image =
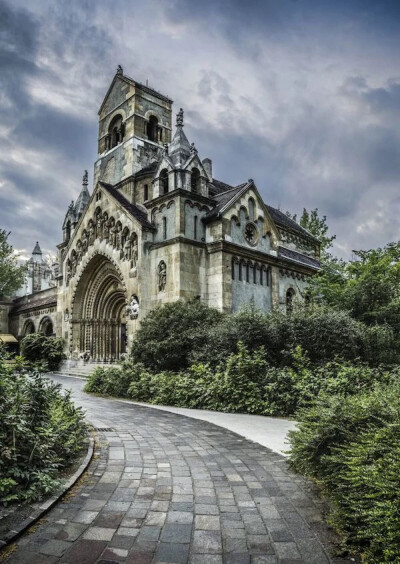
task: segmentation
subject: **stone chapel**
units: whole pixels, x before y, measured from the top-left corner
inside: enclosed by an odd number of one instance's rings
[[[88,190],[88,176],[85,172],[80,197],[68,207],[63,226],[63,241],[58,245],[59,271],[57,287],[15,301],[10,313],[14,335],[24,336],[27,321],[41,323],[41,310],[53,310],[44,314],[51,318],[54,334],[65,338],[67,355],[73,359],[83,358],[95,361],[114,361],[127,351],[141,320],[153,308],[170,301],[196,299],[225,312],[235,312],[250,303],[266,312],[278,307],[289,311],[294,300],[304,300],[308,280],[319,268],[319,241],[285,214],[264,202],[254,181],[249,179],[234,187],[213,177],[212,161],[199,155],[194,143],[190,143],[185,133],[183,109],[178,110],[173,124],[172,100],[153,89],[129,78],[119,66],[99,111],[98,156],[94,166],[94,186],[91,196]]]

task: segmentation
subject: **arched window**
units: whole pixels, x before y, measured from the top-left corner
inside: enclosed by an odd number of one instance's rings
[[[254,266],[253,273],[253,283],[256,284],[257,284],[258,279],[257,281],[258,276],[257,276],[259,268],[258,265],[255,264]]]
[[[249,217],[250,221],[254,221],[255,217],[255,202],[253,198],[250,198],[248,202],[249,210]]]
[[[200,172],[198,168],[193,168],[191,174],[191,188],[192,192],[196,193],[200,193]]]
[[[231,277],[233,281],[235,278],[235,260],[236,259],[232,258],[231,265]]]
[[[262,266],[260,268],[260,285],[264,285],[264,274],[263,270],[264,270]]]
[[[157,142],[158,140],[158,121],[157,117],[151,115],[147,124],[147,136],[150,141]]]
[[[250,282],[250,266],[248,262],[246,265],[246,282]]]
[[[169,190],[169,184],[168,171],[167,169],[163,169],[160,173],[160,195],[165,194],[167,194]]]
[[[121,115],[116,115],[110,123],[108,134],[108,150],[116,146],[123,140],[124,134],[124,127],[122,117]]]
[[[167,239],[167,218],[165,217],[164,216],[162,221],[163,223],[163,238],[164,240]]]
[[[148,201],[149,197],[149,191],[148,186],[146,183],[144,186],[144,201]]]
[[[242,281],[243,279],[243,268],[241,260],[239,263],[239,280]]]
[[[293,288],[289,288],[286,293],[286,310],[287,314],[290,314],[293,310],[293,303],[295,296],[295,292]]]
[[[198,215],[194,216],[194,239],[197,240],[198,223],[198,216],[196,216]]]

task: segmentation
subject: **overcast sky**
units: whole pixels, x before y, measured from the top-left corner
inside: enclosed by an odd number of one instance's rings
[[[0,0],[0,227],[12,230],[11,243],[24,254],[30,254],[37,239],[45,253],[52,252],[61,240],[61,226],[69,202],[79,194],[83,171],[87,168],[92,182],[97,138],[97,112],[119,63],[132,78],[144,82],[174,99],[174,114],[182,106],[185,110],[185,129],[189,140],[195,142],[201,158],[211,157],[215,177],[234,185],[253,177],[266,202],[285,211],[298,212],[317,207],[337,236],[336,252],[349,259],[352,249],[372,248],[400,238],[400,1],[358,0],[144,0]]]

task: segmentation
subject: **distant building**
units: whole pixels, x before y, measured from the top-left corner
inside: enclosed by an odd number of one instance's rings
[[[56,279],[58,275],[58,263],[56,262],[51,263],[43,259],[43,255],[39,243],[37,241],[30,258],[27,262],[27,271],[24,284],[15,294],[18,298],[19,297],[39,292],[57,286]]]

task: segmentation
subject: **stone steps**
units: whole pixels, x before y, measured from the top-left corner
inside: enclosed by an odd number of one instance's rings
[[[105,363],[98,363],[92,362],[88,363],[84,363],[81,361],[67,361],[62,362],[59,369],[55,374],[74,376],[84,378],[88,378],[93,372],[96,368],[100,367],[104,368],[119,367],[115,364]]]

